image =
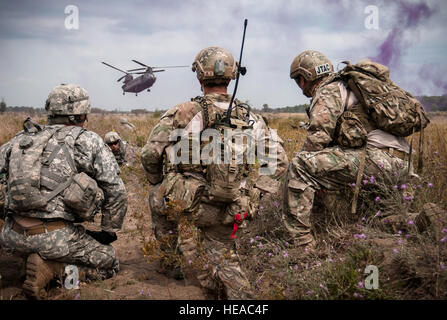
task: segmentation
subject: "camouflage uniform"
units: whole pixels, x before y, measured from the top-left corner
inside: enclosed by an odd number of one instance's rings
[[[354,95],[350,94],[342,82],[334,81],[334,74],[327,74],[321,79],[317,79],[309,90],[312,99],[309,114],[309,123],[307,127],[307,136],[301,150],[291,162],[287,173],[284,194],[284,205],[283,220],[287,229],[294,238],[297,245],[304,245],[312,242],[310,216],[314,202],[316,191],[321,189],[336,190],[345,187],[349,187],[356,183],[362,155],[364,148],[348,148],[340,146],[337,142],[339,136],[337,121],[347,107],[356,112],[362,119],[366,119],[367,132],[371,132],[375,130],[374,124],[362,110],[360,105]],[[399,172],[407,169],[407,163],[402,156],[398,157],[392,148],[383,147],[379,148],[368,143],[366,149],[364,175],[378,178],[389,176],[394,172]],[[319,65],[326,65],[328,59],[312,50],[306,58],[306,52],[295,58],[294,63],[301,58],[301,67],[303,67],[302,61],[311,56],[313,61],[321,59]],[[291,76],[298,82],[296,73],[292,75],[292,69],[297,66],[292,63]],[[306,69],[313,70],[315,66],[303,65]]]
[[[119,140],[119,146],[117,150],[115,150],[111,149],[112,152],[119,166],[123,165],[127,160],[127,155],[129,147],[128,143],[120,138],[118,134],[117,133],[112,131],[106,134],[104,140],[106,144],[114,143]]]
[[[63,203],[63,193],[59,193],[49,202],[44,210],[33,210],[16,212],[9,207],[7,201],[6,222],[0,235],[0,243],[4,249],[25,256],[37,252],[43,259],[54,260],[92,269],[98,269],[97,275],[101,277],[109,277],[119,270],[119,262],[114,249],[111,245],[103,245],[87,234],[82,226],[73,224],[79,220],[75,212]],[[101,206],[102,214],[101,227],[103,231],[110,232],[120,231],[127,208],[127,200],[125,187],[119,175],[120,170],[109,149],[97,134],[80,128],[80,133],[72,143],[66,144],[77,171],[85,173],[96,181],[104,196],[104,200]],[[68,226],[41,234],[29,235],[20,234],[13,230],[14,218],[21,217],[37,218],[43,221],[63,220]],[[17,139],[21,138],[23,131],[11,140],[0,147],[0,173],[8,175],[10,166],[10,158],[11,149]],[[52,150],[60,143],[55,137],[51,137],[44,150]],[[71,130],[78,127],[55,124],[46,127],[50,129]],[[62,100],[64,91],[59,92],[61,87],[56,87],[52,92],[52,98],[57,92]],[[42,195],[51,191],[41,187]],[[63,164],[56,161],[55,168],[59,168]],[[48,155],[49,151],[44,151],[44,155]]]
[[[174,242],[169,246],[176,247],[176,240],[187,264],[193,264],[197,267],[193,272],[203,287],[213,290],[222,284],[228,299],[246,298],[250,296],[250,286],[239,264],[239,260],[235,251],[234,240],[230,238],[233,228],[235,214],[247,211],[251,214],[257,209],[260,191],[254,187],[256,176],[252,179],[248,177],[232,203],[220,203],[213,200],[209,193],[211,185],[207,181],[205,177],[206,166],[194,165],[174,164],[163,162],[163,154],[168,154],[174,143],[168,139],[172,131],[179,128],[186,128],[202,109],[199,103],[193,101],[180,104],[166,112],[151,133],[147,143],[143,149],[141,159],[149,180],[153,184],[157,184],[150,192],[149,199],[155,234],[158,240],[169,233],[175,233]],[[270,176],[266,177],[263,184],[279,184],[278,180],[284,176],[288,162],[281,141],[278,137],[278,161],[276,171]],[[227,94],[220,94],[212,93],[204,97],[212,101],[215,105],[228,106],[231,96]],[[262,118],[256,115],[250,114],[255,122],[263,129],[268,129]],[[226,112],[225,108],[219,110],[222,115]],[[253,166],[249,166],[249,171],[253,172]],[[238,112],[233,108],[233,113]]]

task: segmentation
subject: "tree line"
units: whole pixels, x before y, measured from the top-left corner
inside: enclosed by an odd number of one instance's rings
[[[441,111],[447,111],[447,94],[440,96],[420,96],[416,97],[423,105],[426,111],[430,112]],[[263,104],[262,108],[252,108],[253,111],[260,113],[304,113],[309,104],[304,104],[274,108],[270,108],[267,104]],[[45,112],[44,108],[39,108],[28,106],[8,106],[3,98],[0,104],[0,113],[7,112],[21,112],[33,114]],[[91,113],[99,113],[104,114],[108,113],[112,114],[117,113],[146,114],[155,114],[159,115],[163,114],[166,110],[161,110],[157,109],[154,111],[149,111],[143,108],[133,109],[130,111],[108,110],[95,107],[91,109]]]

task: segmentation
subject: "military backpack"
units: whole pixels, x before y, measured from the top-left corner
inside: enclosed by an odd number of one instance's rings
[[[215,106],[211,100],[204,97],[197,97],[193,100],[200,104],[203,110],[203,129],[209,129],[207,128],[215,129],[219,136],[218,150],[211,150],[206,147],[210,142],[210,140],[205,141],[201,136],[202,163],[206,169],[206,179],[209,183],[208,194],[210,200],[223,203],[231,203],[237,200],[239,196],[241,183],[248,173],[248,167],[246,159],[248,150],[248,146],[252,138],[249,133],[252,126],[250,119],[250,107],[246,104],[241,103],[236,100],[231,113],[230,123],[226,123],[225,118],[226,110]],[[220,153],[220,160],[213,156],[216,151]],[[210,155],[207,151],[211,151]]]
[[[61,125],[51,126],[42,126],[27,118],[24,123],[24,130],[17,135],[12,144],[9,159],[7,202],[6,207],[14,212],[24,212],[29,211],[52,212],[58,204],[54,199],[63,192],[63,203],[81,220],[91,219],[103,199],[103,194],[94,180],[84,173],[78,173],[73,157],[73,150],[76,139],[85,129],[75,126],[65,126]]]

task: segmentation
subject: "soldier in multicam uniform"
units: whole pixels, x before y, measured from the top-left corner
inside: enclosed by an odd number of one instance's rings
[[[36,171],[41,184],[37,190],[39,195],[48,200],[41,209],[17,210],[13,205],[14,201],[20,203],[20,193],[14,195],[14,183],[23,188],[29,187],[18,180],[12,182],[14,172],[13,167],[17,166],[10,158],[14,156],[14,149],[18,144],[25,154],[33,149],[33,143],[26,143],[32,135],[22,131],[0,148],[0,173],[9,176],[9,189],[7,195],[5,224],[0,235],[0,244],[6,250],[26,257],[26,278],[23,288],[27,296],[38,299],[46,296],[45,286],[54,278],[62,276],[66,265],[77,265],[81,280],[92,275],[95,279],[111,277],[119,270],[119,262],[115,250],[110,243],[117,239],[116,232],[120,230],[127,210],[127,200],[125,187],[119,175],[120,170],[109,149],[97,134],[82,128],[90,110],[89,96],[83,88],[70,84],[63,84],[51,90],[46,103],[48,114],[48,126],[41,126],[33,122],[35,131],[53,133],[42,147],[44,152],[37,155],[38,161],[44,164]],[[73,184],[64,184],[71,176],[62,178],[70,167],[81,176],[97,185],[97,193],[93,196],[95,208],[102,210],[101,231],[86,231],[83,226],[73,224],[84,220],[75,211],[64,203],[66,194],[72,194]],[[24,205],[31,205],[32,195],[28,201],[25,194]],[[97,210],[89,212],[93,217]]]
[[[104,138],[104,142],[108,145],[112,152],[117,162],[120,166],[126,162],[127,162],[126,156],[128,148],[128,144],[127,142],[122,140],[118,133],[117,133],[113,131],[106,133],[106,134]]]
[[[221,287],[228,299],[250,298],[251,294],[250,284],[241,268],[239,259],[236,253],[234,240],[231,236],[235,221],[241,222],[235,216],[242,219],[246,211],[251,216],[257,208],[260,192],[276,192],[280,184],[279,180],[284,176],[288,162],[279,138],[273,140],[274,132],[270,131],[261,117],[249,112],[236,100],[231,115],[231,119],[249,119],[254,128],[267,131],[264,140],[269,141],[273,150],[275,141],[279,159],[275,158],[276,170],[272,175],[265,175],[260,179],[250,178],[254,172],[254,165],[242,164],[247,170],[234,180],[233,188],[227,188],[220,183],[217,174],[213,176],[212,164],[173,164],[171,158],[163,160],[171,153],[176,141],[170,141],[170,135],[176,129],[182,129],[189,134],[195,127],[200,134],[206,129],[217,123],[216,119],[224,118],[232,96],[227,93],[227,87],[230,81],[236,77],[237,64],[230,52],[218,47],[210,47],[200,51],[193,62],[193,69],[196,73],[204,95],[177,105],[165,113],[152,131],[142,152],[141,159],[150,183],[155,186],[150,191],[149,200],[155,236],[160,240],[169,234],[175,234],[171,248],[179,248],[186,265],[194,265],[194,268],[187,268],[200,283],[202,287],[216,292]],[[235,177],[230,173],[224,177],[231,180]],[[242,172],[239,167],[234,167],[235,172]]]
[[[314,202],[316,191],[321,189],[336,190],[356,183],[363,154],[365,156],[363,174],[377,177],[390,175],[394,172],[407,169],[407,162],[403,160],[409,152],[409,144],[404,138],[400,138],[378,129],[352,93],[342,81],[336,81],[331,62],[322,53],[312,50],[308,50],[301,53],[293,60],[290,70],[290,77],[295,80],[305,96],[312,98],[309,111],[309,122],[307,126],[307,136],[302,148],[295,158],[290,163],[285,182],[283,220],[287,229],[293,238],[296,244],[305,247],[313,247],[315,242],[311,232],[310,216]],[[356,114],[361,121],[368,134],[366,148],[354,147],[350,148],[342,147],[338,144],[340,133],[336,125],[343,112],[348,109]]]

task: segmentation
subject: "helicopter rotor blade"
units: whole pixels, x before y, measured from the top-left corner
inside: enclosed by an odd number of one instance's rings
[[[150,67],[136,60],[132,60],[132,61],[145,67],[150,68]]]
[[[122,79],[126,77],[126,75],[124,75],[118,79],[117,82],[121,81]]]
[[[161,69],[163,70],[153,70],[154,74],[156,72],[162,72],[166,70]]]
[[[139,68],[127,70],[129,72],[136,71],[140,70],[147,69],[146,67],[141,67],[143,68]]]
[[[106,64],[104,65],[108,66],[121,72],[128,74],[128,72],[124,71],[109,64],[104,62],[101,63]]]
[[[176,68],[187,67],[191,67],[189,66],[164,66],[162,67],[151,67],[154,68]]]

